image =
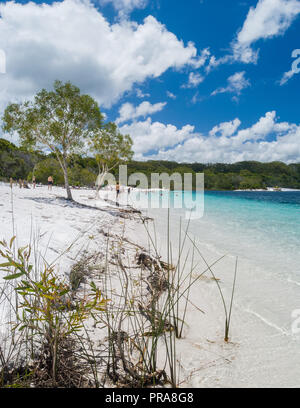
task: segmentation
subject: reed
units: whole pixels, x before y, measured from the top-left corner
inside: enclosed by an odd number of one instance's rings
[[[106,232],[106,247],[103,254],[94,254],[102,261],[96,266],[92,255],[79,250],[75,258],[79,260],[70,269],[69,282],[57,276],[55,271],[59,256],[51,265],[46,262],[46,252],[42,255],[39,249],[38,240],[31,237],[31,244],[21,249],[17,244],[17,236],[13,236],[10,242],[0,241],[0,254],[3,261],[0,270],[6,274],[0,290],[0,301],[4,299],[9,306],[10,320],[13,324],[6,346],[0,342],[1,386],[87,387],[101,387],[109,385],[121,387],[178,387],[180,383],[177,344],[185,335],[186,320],[191,306],[197,309],[201,318],[202,311],[191,302],[192,289],[204,275],[210,273],[217,286],[223,305],[225,317],[225,331],[224,340],[228,343],[236,283],[238,259],[236,263],[230,303],[228,308],[221,286],[212,268],[222,260],[224,255],[209,264],[203,256],[194,239],[189,233],[190,219],[184,229],[180,220],[179,235],[174,239],[170,232],[171,216],[168,210],[166,261],[162,261],[158,248],[155,223],[151,224],[153,231],[141,216],[148,240],[148,249],[127,240],[124,227],[123,233],[113,236]],[[99,353],[95,348],[95,340],[91,335],[98,337],[102,347]],[[59,257],[66,256],[72,247],[73,243]]]

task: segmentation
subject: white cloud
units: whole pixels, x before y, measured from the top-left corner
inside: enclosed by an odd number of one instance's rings
[[[210,56],[210,52],[209,48],[206,48],[202,50],[200,56],[195,58],[192,62],[191,64],[195,69],[199,69],[200,67],[204,66],[207,60]]]
[[[104,5],[110,3],[112,4],[114,8],[118,11],[120,16],[126,15],[136,8],[140,9],[145,8],[148,2],[148,0],[100,0],[100,4]]]
[[[5,74],[6,72],[6,56],[5,52],[1,49],[0,50],[0,74]]]
[[[136,155],[136,158],[142,158],[142,155],[152,150],[157,150],[163,148],[170,148],[181,142],[182,142],[195,135],[194,130],[194,126],[187,125],[179,129],[175,126],[170,124],[165,125],[165,124],[158,122],[153,122],[149,117],[146,121],[140,122],[135,122],[129,125],[125,125],[120,128],[120,131],[124,134],[129,134],[132,138],[134,142],[133,149]]]
[[[295,19],[300,13],[300,0],[259,0],[255,7],[251,6],[241,29],[239,30],[231,44],[231,52],[218,59],[214,55],[210,56],[208,65],[204,68],[208,74],[213,69],[221,65],[229,63],[240,62],[248,64],[257,62],[259,54],[259,49],[254,49],[253,45],[260,40],[270,39],[284,34],[291,25]],[[287,79],[291,77],[289,72]]]
[[[192,98],[191,101],[192,104],[197,104],[195,103],[201,102],[202,98],[200,97],[199,96],[199,92],[197,91]]]
[[[198,73],[191,72],[189,75],[188,82],[187,84],[182,85],[182,88],[194,88],[198,86],[198,85],[204,81],[204,77]]]
[[[145,117],[157,112],[161,111],[165,106],[167,102],[161,103],[151,104],[151,103],[147,101],[143,101],[139,106],[135,107],[130,103],[127,103],[123,104],[119,110],[119,116],[116,121],[117,125],[118,124],[141,117]]]
[[[166,92],[166,93],[169,98],[175,100],[177,98],[176,95],[169,91]]]
[[[256,160],[264,162],[279,160],[289,163],[300,161],[300,125],[292,124],[285,122],[278,122],[275,110],[267,113],[251,126],[240,130],[241,121],[237,119],[217,125],[206,135],[195,133],[193,126],[188,125],[180,130],[173,126],[159,123],[153,123],[149,120],[136,123],[130,126],[123,127],[122,132],[132,134],[137,150],[136,158],[147,159],[174,160],[180,162],[224,162],[231,163],[246,160]],[[157,153],[149,155],[154,149]]]
[[[238,72],[231,76],[227,79],[228,85],[224,87],[219,88],[214,91],[213,91],[211,95],[215,95],[221,93],[225,93],[227,92],[232,93],[238,96],[241,94],[242,90],[250,86],[250,82],[249,80],[245,78],[245,71],[241,71],[243,72]]]
[[[258,56],[258,51],[252,50],[252,45],[261,39],[267,39],[284,34],[289,27],[300,12],[300,0],[259,0],[256,7],[251,7],[242,28],[237,35],[237,37],[233,43],[233,50],[235,59],[239,60],[245,63],[256,63]]]
[[[241,122],[238,118],[234,120],[229,122],[224,122],[214,127],[209,133],[210,136],[216,136],[219,134],[224,137],[227,137],[233,135],[241,124]]]
[[[153,17],[149,16],[140,24],[123,20],[115,24],[110,24],[103,16],[89,1],[66,0],[50,4],[37,4],[32,2],[24,4],[9,2],[0,4],[0,31],[1,45],[7,56],[7,73],[0,76],[0,85],[2,105],[12,99],[22,99],[31,97],[35,92],[43,87],[50,88],[55,79],[69,80],[96,98],[102,106],[109,107],[120,99],[125,92],[133,89],[134,85],[143,83],[147,78],[157,78],[170,68],[179,69],[192,63],[197,54],[197,50],[191,42],[187,46]]]
[[[233,56],[231,55],[227,55],[223,57],[218,59],[214,56],[212,56],[210,57],[208,65],[205,68],[206,72],[208,73],[213,69],[219,66],[233,61]]]
[[[150,97],[150,94],[148,93],[144,93],[141,89],[137,88],[136,91],[136,95],[139,99],[140,98]]]

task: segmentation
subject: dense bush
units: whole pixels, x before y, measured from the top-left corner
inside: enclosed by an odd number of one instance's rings
[[[5,180],[7,180],[11,177],[15,179],[22,178],[26,178],[28,174],[34,167],[36,163],[37,163],[45,157],[41,152],[30,152],[24,151],[8,141],[4,139],[0,139],[0,177]]]
[[[64,185],[64,178],[63,173],[58,161],[52,157],[44,160],[37,164],[34,172],[37,182],[40,183],[46,184],[49,176],[51,175],[53,177],[55,185]],[[73,167],[70,166],[68,170],[69,179],[70,185],[75,186],[94,186],[96,178],[96,174],[87,169],[82,167],[76,163]],[[31,172],[28,177],[30,179],[33,177]]]
[[[205,173],[205,188],[211,190],[257,189],[276,186],[290,188],[300,188],[300,163],[287,165],[281,162],[264,163],[253,161],[247,161],[230,164],[219,163],[209,164],[195,163],[191,164],[168,161],[156,161],[152,160],[144,162],[131,161],[128,165],[128,176],[136,172],[142,172],[147,176],[150,186],[151,173],[166,173],[171,174],[177,172],[181,174],[203,172]],[[47,183],[48,176],[52,175],[55,185],[64,185],[64,179],[61,169],[54,154],[46,155],[39,151],[30,152],[25,151],[4,139],[0,139],[0,179],[7,180],[11,177],[15,179],[20,178],[31,180],[33,171],[38,182]],[[95,159],[73,154],[68,161],[68,173],[71,186],[93,186],[97,177],[98,167]],[[118,172],[117,168],[111,171],[116,177]]]

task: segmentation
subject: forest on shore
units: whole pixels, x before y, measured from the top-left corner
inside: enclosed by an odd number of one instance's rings
[[[134,173],[141,172],[145,174],[150,182],[151,173],[166,173],[170,174],[177,173],[205,173],[205,189],[210,190],[260,189],[277,186],[279,187],[300,189],[300,163],[288,164],[281,162],[264,163],[255,161],[245,161],[232,164],[218,163],[179,163],[171,161],[136,161],[132,160],[127,163],[129,176]],[[21,178],[30,181],[34,173],[38,183],[46,184],[48,176],[52,175],[56,185],[64,185],[64,175],[57,159],[53,153],[48,154],[38,150],[27,150],[12,143],[5,139],[0,139],[0,181],[8,181],[10,177],[16,180]],[[68,173],[71,185],[93,187],[98,173],[98,166],[95,158],[72,154],[68,160]],[[118,168],[114,168],[111,172],[117,177]]]

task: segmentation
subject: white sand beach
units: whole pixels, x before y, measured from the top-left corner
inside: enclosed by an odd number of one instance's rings
[[[223,304],[215,281],[208,271],[197,280],[190,290],[188,306],[182,339],[176,340],[176,347],[178,370],[178,386],[186,387],[300,387],[300,368],[299,339],[292,334],[288,319],[286,328],[276,324],[275,314],[283,312],[283,299],[287,311],[295,309],[293,297],[286,298],[287,291],[280,281],[275,279],[270,287],[267,274],[263,274],[260,267],[245,257],[239,259],[236,291],[233,304],[232,317],[228,342],[224,342],[224,328],[225,324]],[[0,207],[1,239],[9,240],[15,234],[17,247],[28,245],[36,246],[40,255],[50,264],[54,265],[60,276],[68,276],[71,267],[82,253],[91,254],[96,252],[104,254],[107,241],[103,232],[124,237],[130,242],[154,252],[154,249],[147,234],[147,228],[163,260],[175,264],[178,257],[179,214],[171,214],[171,227],[172,259],[167,259],[167,237],[168,219],[166,210],[153,210],[143,212],[154,219],[145,225],[138,219],[120,218],[118,210],[126,208],[127,204],[134,205],[132,194],[128,195],[126,191],[122,192],[119,199],[119,209],[115,204],[115,191],[102,191],[99,199],[95,201],[95,190],[72,190],[74,200],[81,205],[65,201],[65,190],[55,186],[51,192],[44,186],[33,189],[20,189],[16,187],[11,191],[8,184],[0,184]],[[207,269],[207,264],[212,265],[219,260],[212,268],[216,278],[218,278],[228,307],[230,302],[232,284],[236,259],[235,254],[224,254],[220,249],[206,244],[204,235],[197,244],[205,261],[195,252],[194,257],[194,269],[191,276],[194,280]],[[187,242],[181,257],[182,265],[188,254],[183,277],[189,273],[191,265],[191,243]],[[0,307],[1,317],[1,334],[5,335],[8,317],[3,300]],[[104,339],[99,329],[94,331],[90,326],[91,336],[96,343]],[[159,362],[162,366],[165,355],[159,355]],[[184,313],[185,302],[182,301],[180,314]],[[191,236],[197,235],[191,227]],[[120,282],[114,282],[117,291]]]

